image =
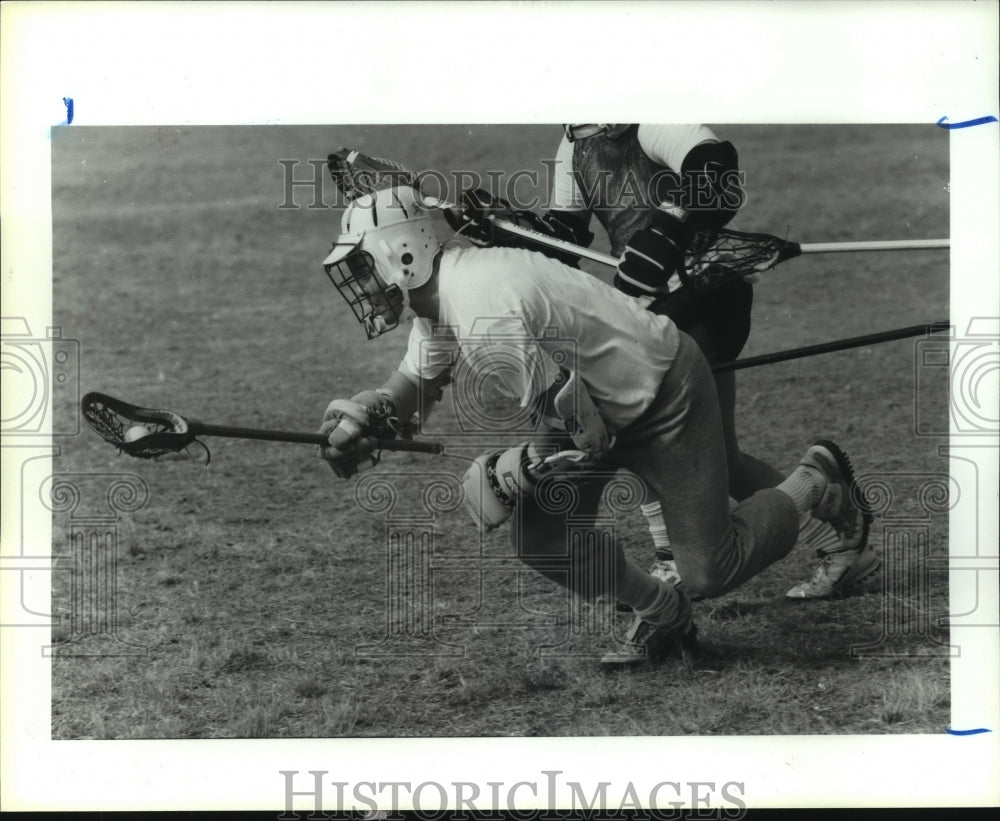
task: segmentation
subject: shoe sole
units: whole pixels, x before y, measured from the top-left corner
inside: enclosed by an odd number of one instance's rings
[[[599,661],[603,669],[610,669],[623,668],[643,664],[649,661],[648,657],[644,654],[632,654],[624,652],[618,653],[609,653],[603,656]]]

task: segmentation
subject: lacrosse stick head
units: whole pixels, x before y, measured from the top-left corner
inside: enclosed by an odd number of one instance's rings
[[[631,128],[633,124],[564,124],[564,132],[567,139],[570,143],[600,135],[605,136],[609,139],[617,139],[623,135]]]
[[[417,181],[417,175],[405,168],[400,162],[366,155],[357,150],[341,147],[334,152],[328,155],[328,168],[335,185],[349,203],[366,194],[371,194],[388,187],[408,185],[413,186]]]
[[[142,408],[99,392],[90,392],[81,399],[81,409],[84,419],[103,439],[129,455],[139,458],[152,458],[181,450],[196,441],[196,435],[190,428],[186,419],[173,411]]]
[[[799,245],[768,234],[741,232],[723,228],[702,230],[695,233],[690,240],[679,273],[682,283],[695,292],[709,292],[737,278],[754,276],[774,267],[781,262],[802,253]]]

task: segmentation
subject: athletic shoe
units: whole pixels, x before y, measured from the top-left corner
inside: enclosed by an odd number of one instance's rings
[[[881,556],[868,544],[869,528],[873,518],[865,512],[862,516],[862,527],[845,545],[842,541],[842,549],[826,552],[818,552],[821,562],[812,579],[794,586],[786,592],[786,597],[796,599],[820,599],[840,596],[847,592],[849,588],[869,577],[878,570],[882,562]]]
[[[675,586],[681,583],[681,579],[676,562],[672,557],[666,558],[657,557],[653,562],[649,570],[651,575],[660,580],[665,581]]]
[[[854,585],[869,577],[879,569],[882,559],[868,544],[858,550],[829,553],[821,555],[821,564],[810,581],[798,584],[787,591],[786,597],[794,599],[821,599],[842,596]]]
[[[857,549],[866,538],[871,515],[860,508],[855,500],[857,489],[853,468],[847,455],[833,442],[826,440],[817,440],[807,451],[799,464],[818,470],[827,481],[818,501],[811,511],[813,517],[830,523],[841,538],[841,543],[848,549]]]
[[[857,504],[857,484],[849,458],[836,444],[827,440],[818,440],[806,453],[801,463],[820,471],[828,482],[812,514],[816,518],[831,523],[840,538],[840,550],[819,553],[821,564],[811,580],[794,586],[786,594],[787,598],[804,599],[826,598],[841,595],[853,585],[873,574],[881,566],[881,558],[867,543],[873,516]]]
[[[669,629],[651,624],[637,616],[627,633],[624,646],[617,650],[608,653],[601,658],[601,665],[607,669],[619,669],[644,663],[660,661],[670,657],[679,657],[690,663],[690,658],[697,648],[697,632],[695,624],[690,620],[683,629]]]

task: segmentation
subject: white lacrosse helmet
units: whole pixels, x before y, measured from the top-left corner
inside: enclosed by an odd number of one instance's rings
[[[611,139],[616,139],[623,135],[633,124],[564,124],[564,132],[569,142],[580,140],[599,135],[603,135]]]
[[[435,258],[440,249],[429,213],[416,190],[408,186],[397,186],[363,195],[351,203],[342,216],[340,236],[335,240],[333,250],[323,263],[326,272],[363,325],[369,338],[381,335],[414,316],[409,306],[409,290],[424,286],[431,278]]]

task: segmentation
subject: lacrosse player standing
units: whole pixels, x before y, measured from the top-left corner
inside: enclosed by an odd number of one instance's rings
[[[338,476],[347,477],[372,456],[379,437],[389,436],[437,391],[460,355],[474,372],[496,380],[525,407],[543,405],[545,414],[563,417],[567,432],[556,451],[539,439],[478,457],[463,479],[467,509],[482,527],[493,529],[513,517],[510,540],[523,563],[578,594],[589,597],[610,594],[636,611],[625,648],[603,657],[606,666],[628,665],[693,649],[696,632],[691,613],[690,597],[714,597],[729,591],[791,552],[802,523],[812,516],[831,523],[843,539],[853,539],[865,526],[865,514],[854,504],[854,474],[847,458],[835,444],[821,440],[809,448],[796,469],[775,488],[758,490],[729,511],[728,476],[722,420],[711,370],[697,345],[667,317],[646,310],[644,303],[556,260],[522,248],[441,248],[428,214],[413,188],[395,187],[360,197],[345,210],[340,234],[323,266],[372,339],[412,319],[407,354],[381,387],[329,403],[321,428],[330,443],[320,451]],[[684,586],[658,579],[628,559],[618,544],[587,545],[582,552],[570,552],[567,515],[576,523],[595,519],[603,489],[616,469],[626,469],[643,479],[663,509]],[[542,488],[551,481],[573,488],[574,509],[554,508]],[[573,339],[576,353],[567,375],[551,347]],[[504,349],[503,368],[490,368],[491,356],[500,347]]]
[[[613,284],[621,291],[644,301],[650,311],[667,316],[696,341],[711,365],[734,361],[747,343],[751,325],[753,284],[739,277],[709,291],[692,287],[684,267],[684,252],[695,232],[726,226],[744,204],[743,178],[735,147],[703,125],[567,124],[554,164],[550,211],[540,218],[526,212],[516,212],[533,228],[578,245],[589,246],[594,237],[588,227],[593,214],[608,233],[612,255],[620,258]],[[868,545],[868,526],[846,542],[824,523],[814,520],[800,535],[800,540],[815,549],[822,560],[813,578],[788,590],[788,598],[823,598],[840,593],[877,570],[881,559]],[[714,375],[721,411],[731,497],[740,502],[757,491],[777,485],[784,478],[778,469],[740,450],[735,423],[736,393],[735,372],[725,371]],[[642,507],[657,551],[651,572],[666,579],[679,580],[660,507],[651,493]],[[462,200],[474,240],[477,228],[496,244],[525,244],[525,239],[501,237],[483,221],[490,209],[481,192],[473,192]],[[573,260],[536,244],[531,247],[573,264]]]

